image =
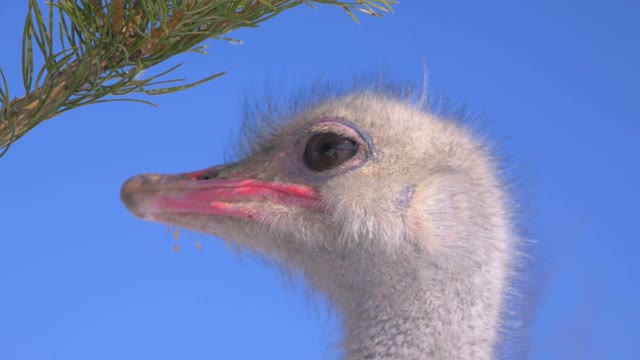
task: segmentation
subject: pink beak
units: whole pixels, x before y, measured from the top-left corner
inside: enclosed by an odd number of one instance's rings
[[[175,215],[179,214],[212,215],[250,219],[262,217],[267,210],[258,204],[275,205],[285,205],[294,207],[314,209],[321,209],[321,204],[318,192],[315,188],[299,184],[263,181],[247,178],[236,179],[227,177],[223,179],[208,178],[203,175],[221,168],[215,167],[191,173],[176,175],[168,175],[148,174],[135,176],[125,182],[121,190],[121,198],[129,210],[137,216],[146,219],[152,219],[157,215]]]

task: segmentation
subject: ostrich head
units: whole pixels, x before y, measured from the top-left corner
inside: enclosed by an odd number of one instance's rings
[[[484,359],[492,357],[499,333],[501,312],[508,283],[514,237],[512,232],[506,195],[498,178],[496,166],[487,148],[459,123],[444,120],[403,100],[376,93],[357,93],[316,105],[294,117],[273,133],[262,137],[249,156],[236,163],[178,175],[147,174],[133,177],[123,185],[121,196],[129,210],[143,219],[172,224],[222,237],[275,259],[286,267],[301,271],[311,284],[326,294],[344,314],[346,331],[345,354],[348,359]]]

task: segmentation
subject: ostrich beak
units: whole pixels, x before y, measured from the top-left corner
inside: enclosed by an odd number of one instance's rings
[[[244,169],[235,169],[232,165],[228,167],[218,166],[190,173],[174,175],[146,174],[132,177],[123,184],[121,191],[121,199],[132,213],[143,219],[152,220],[157,216],[172,215],[213,215],[240,218],[253,220],[266,217],[275,206],[317,209],[321,208],[318,192],[314,187],[298,184],[258,180],[251,177],[257,172]]]

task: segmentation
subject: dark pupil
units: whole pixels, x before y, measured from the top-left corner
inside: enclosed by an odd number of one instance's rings
[[[326,171],[339,166],[354,156],[358,150],[358,144],[352,140],[334,133],[319,133],[312,136],[307,143],[304,154],[304,163],[312,170],[318,172]]]

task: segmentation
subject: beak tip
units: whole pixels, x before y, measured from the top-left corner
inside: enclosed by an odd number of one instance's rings
[[[146,184],[150,182],[146,175],[139,176],[136,176],[129,179],[123,184],[120,193],[121,201],[124,203],[128,210],[136,216],[141,218],[145,218],[145,212],[141,210],[144,208],[143,203],[144,196],[142,196],[141,192],[144,188]]]

